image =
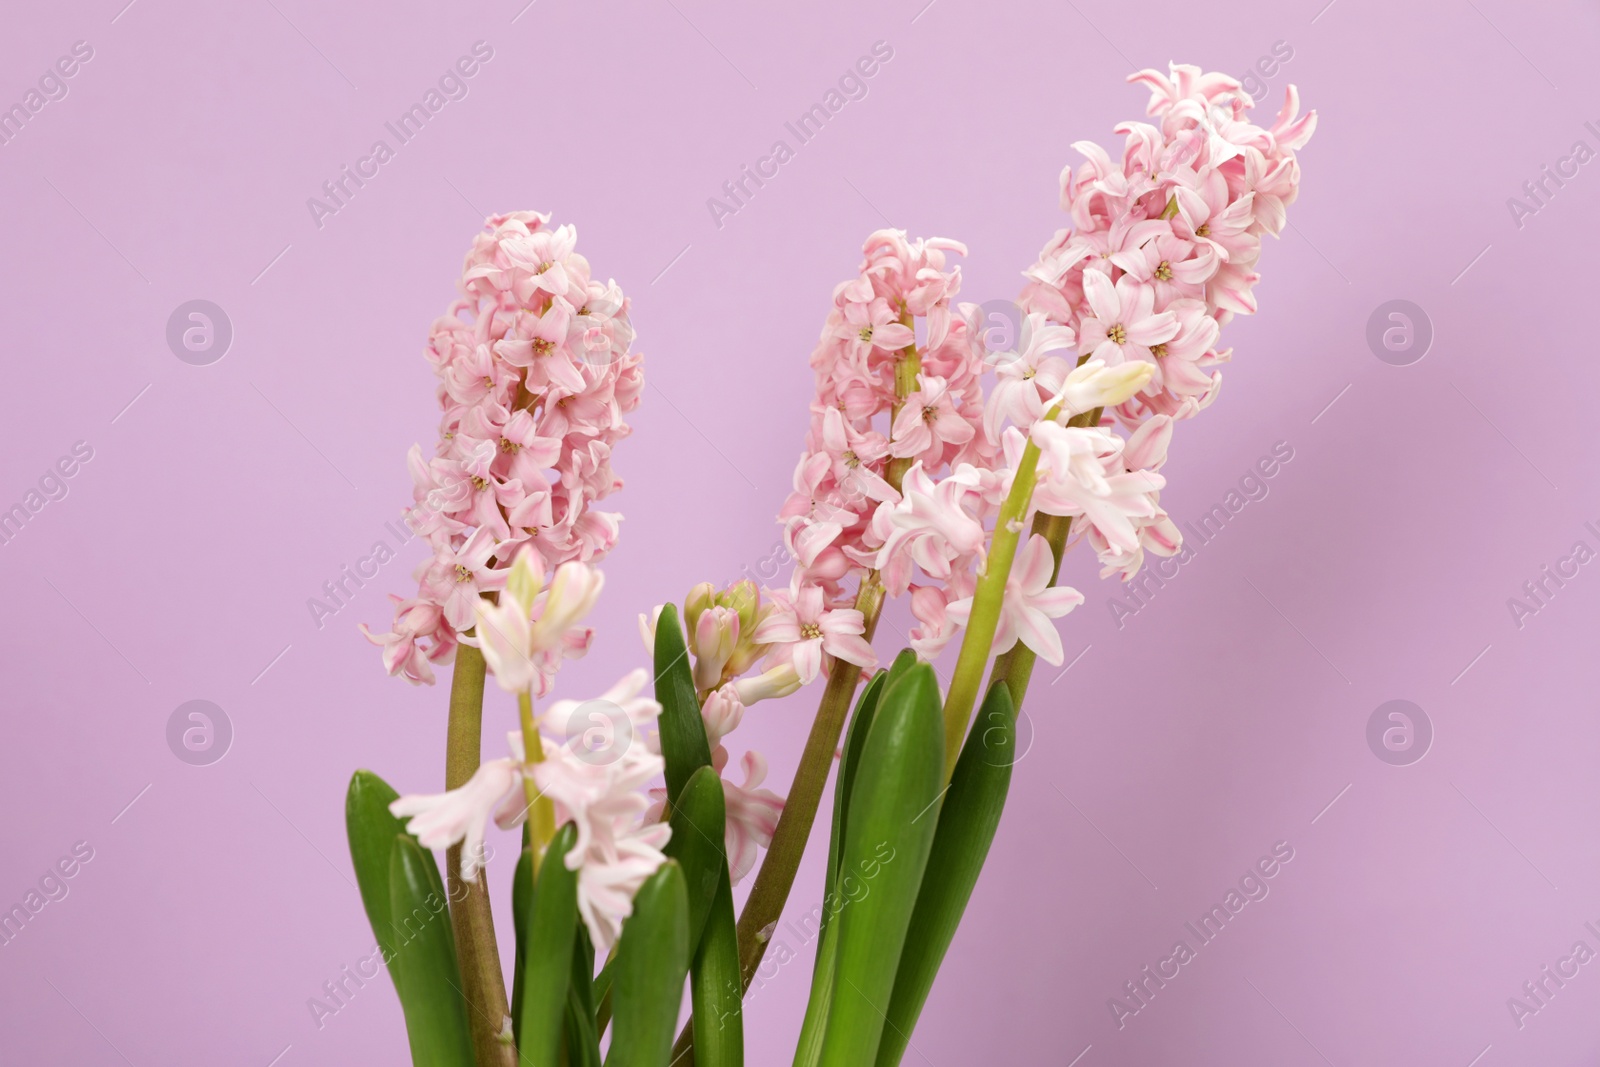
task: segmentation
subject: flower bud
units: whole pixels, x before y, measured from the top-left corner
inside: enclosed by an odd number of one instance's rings
[[[1121,404],[1142,390],[1154,374],[1155,365],[1141,361],[1132,361],[1108,368],[1102,360],[1090,360],[1072,371],[1064,381],[1053,402],[1061,404],[1061,415],[1070,416],[1100,408]]]
[[[754,636],[761,621],[772,609],[772,605],[761,605],[759,589],[752,580],[746,579],[732,585],[720,598],[729,607],[737,610],[740,623],[739,640],[725,667],[725,677],[736,677],[750,670],[766,653],[769,646],[755,641]]]
[[[516,557],[507,576],[506,589],[508,595],[518,603],[525,614],[531,612],[534,602],[544,584],[544,567],[542,557],[532,546],[526,546]]]
[[[742,631],[753,631],[757,621],[756,614],[760,605],[760,595],[756,584],[750,579],[746,578],[732,584],[724,591],[715,595],[715,604],[734,610],[738,614]]]
[[[703,690],[715,688],[721,684],[723,672],[739,641],[740,627],[739,617],[731,608],[712,606],[701,611],[693,628],[693,650],[695,655],[694,678],[696,687]]]
[[[658,604],[648,614],[642,613],[638,616],[639,631],[645,647],[647,655],[654,656],[656,630],[661,613],[665,606]]]
[[[722,739],[738,727],[744,712],[744,706],[734,684],[722,686],[708,694],[701,709],[702,717],[710,746],[714,749],[721,744]]]
[[[534,639],[541,648],[552,647],[557,640],[589,613],[598,597],[603,585],[603,573],[580,561],[570,561],[558,567],[552,580],[539,617],[534,626]],[[533,554],[525,551],[524,556]]]
[[[683,617],[687,632],[694,633],[701,613],[715,603],[715,586],[709,582],[703,582],[693,587],[685,599]]]
[[[802,682],[797,670],[791,662],[772,668],[758,676],[732,683],[732,687],[743,705],[753,704],[761,700],[786,696],[801,688]]]

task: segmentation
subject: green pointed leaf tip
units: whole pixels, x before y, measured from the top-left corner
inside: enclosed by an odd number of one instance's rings
[[[618,943],[613,990],[615,1005],[612,1040],[605,1067],[662,1067],[668,1062],[691,951],[688,935],[687,889],[681,867],[670,859],[643,884],[633,902],[633,913],[625,920]]]
[[[1016,759],[1016,711],[1004,680],[993,683],[963,747],[939,813],[938,824],[902,954],[876,1062],[877,1067],[895,1067],[901,1062],[913,1031],[979,877],[1000,820]]]
[[[907,648],[898,653],[887,672],[888,680],[892,682],[897,680],[921,661],[913,649]]]
[[[394,936],[391,929],[389,877],[390,855],[396,835],[404,832],[404,823],[389,813],[388,805],[398,798],[398,793],[374,772],[358,769],[352,776],[346,794],[345,815],[348,841],[357,882],[363,904],[376,940],[385,958],[392,956]]]
[[[928,664],[916,664],[888,682],[872,719],[851,790],[838,884],[848,891],[840,913],[834,984],[819,1062],[827,1067],[855,1067],[872,1062],[879,1044],[900,955],[937,823],[937,805],[943,785],[943,722],[937,679]]]
[[[710,747],[701,716],[699,700],[694,686],[690,661],[676,606],[668,604],[663,607],[656,624],[654,649],[655,698],[663,707],[657,723],[660,737],[669,800],[674,803],[693,772],[700,767],[711,765]]]

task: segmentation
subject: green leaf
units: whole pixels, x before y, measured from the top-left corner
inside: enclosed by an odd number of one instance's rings
[[[728,869],[725,847],[725,797],[720,778],[710,766],[695,768],[669,813],[672,835],[664,849],[665,854],[683,867],[688,894],[690,945],[698,945],[706,919],[716,894],[718,882]],[[596,1029],[603,1034],[612,1017],[611,997],[615,970],[615,958],[608,961],[594,980],[593,994],[596,1005]]]
[[[593,998],[595,1006],[595,1020],[597,1032],[603,1034],[610,1023],[612,1012],[613,981],[615,974],[615,950],[602,967],[593,984]]]
[[[939,813],[937,828],[887,1011],[888,1021],[877,1055],[877,1067],[894,1067],[900,1062],[940,966],[951,943],[985,861],[999,823],[1016,758],[1016,715],[1010,692],[1003,679],[993,683],[963,747]]]
[[[887,672],[887,684],[891,685],[902,677],[921,662],[914,650],[908,648],[902,650],[895,658]]]
[[[585,927],[580,923],[577,930],[566,1016],[566,1048],[569,1067],[600,1067],[599,1035],[595,1025],[593,997],[594,959],[593,948]]]
[[[570,993],[565,1013],[566,1028],[565,1033],[567,1064],[571,1067],[601,1067],[601,1056],[598,1037],[592,1012],[583,1010],[576,993]]]
[[[365,910],[383,959],[392,959],[394,952],[394,934],[390,918],[390,856],[396,836],[405,832],[405,823],[388,812],[388,805],[399,797],[397,792],[375,773],[362,769],[353,773],[347,792],[345,813],[348,841],[357,882]],[[398,978],[391,965],[391,977]]]
[[[740,963],[729,869],[723,866],[717,890],[691,969],[691,990],[694,1060],[697,1067],[742,1067],[744,1060]]]
[[[513,918],[515,934],[515,952],[510,1010],[513,1025],[514,1041],[520,1048],[522,1016],[521,1008],[524,990],[524,963],[526,956],[526,922],[533,894],[532,863],[532,850],[525,845],[519,857],[512,884]]]
[[[414,1067],[472,1067],[473,1054],[446,894],[435,861],[412,837],[403,833],[393,837],[389,865],[390,915],[394,940],[393,970],[405,1017]]]
[[[656,624],[654,648],[655,698],[663,707],[657,723],[662,751],[669,802],[675,805],[681,791],[695,770],[711,764],[710,747],[700,712],[700,705],[693,681],[691,666],[676,606],[669,603],[663,607]]]
[[[837,874],[844,837],[845,814],[855,774],[876,707],[889,678],[902,674],[916,659],[915,654],[906,649],[896,660],[890,671],[877,673],[861,693],[846,733],[834,793],[833,815],[816,958],[814,965],[811,990],[794,1061],[795,1067],[814,1067],[821,1053],[821,1042],[831,1000],[834,979],[837,943],[837,923],[830,921],[842,900],[837,888]]]
[[[833,991],[819,1061],[825,1067],[860,1067],[873,1061],[878,1047],[902,949],[937,823],[936,807],[943,785],[943,724],[938,682],[930,666],[918,663],[887,684],[871,721],[851,788],[837,885],[847,893],[838,918],[838,941]],[[852,883],[865,886],[860,896],[855,896]]]
[[[593,989],[595,956],[592,942],[586,926],[581,921],[577,927],[573,963],[572,992],[585,1007],[592,1020],[594,1009]]]
[[[632,914],[625,920],[618,944],[614,984],[615,1014],[612,1039],[605,1067],[663,1067],[667,1066],[689,961],[687,889],[681,867],[670,859],[645,882],[634,899]]]
[[[690,776],[670,813],[671,836],[663,851],[668,857],[677,861],[682,868],[688,893],[689,944],[697,946],[718,890],[719,881],[727,876],[728,866],[725,850],[725,794],[720,777],[714,769],[708,766],[699,768]]]
[[[828,874],[830,888],[837,879],[840,856],[837,846],[842,847],[847,830],[849,803],[862,751],[883,692],[918,662],[916,654],[907,648],[898,655],[887,672],[880,672],[867,686],[859,699],[846,735],[835,792],[833,839],[830,843]],[[823,925],[828,924],[828,913],[824,908]]]
[[[569,822],[556,833],[542,860],[523,941],[529,947],[522,962],[523,976],[518,1048],[522,1067],[559,1067],[578,919],[577,894],[578,872],[567,869],[564,858],[576,841],[577,829]]]

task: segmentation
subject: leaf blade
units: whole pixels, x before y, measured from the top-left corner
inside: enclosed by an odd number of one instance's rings
[[[667,603],[657,619],[654,644],[655,697],[662,710],[657,722],[664,761],[669,803],[674,803],[694,771],[711,763],[710,746],[700,714],[700,704],[694,685],[689,657],[676,606]]]
[[[347,789],[345,811],[347,837],[360,896],[382,956],[387,961],[394,954],[394,937],[390,907],[390,857],[396,836],[405,832],[405,823],[389,813],[389,804],[398,798],[398,793],[378,775],[368,770],[361,769],[354,772]],[[395,971],[390,967],[391,979]]]
[[[669,859],[647,880],[636,895],[632,914],[625,920],[618,943],[613,990],[616,1009],[612,1026],[614,1034],[604,1067],[662,1067],[667,1064],[689,962],[687,887],[680,866]]]
[[[541,862],[536,886],[527,916],[518,1048],[522,1067],[559,1067],[578,919],[577,898],[578,873],[567,869],[564,858],[576,842],[577,832],[573,823],[566,823],[558,830]]]
[[[918,664],[887,685],[868,730],[850,799],[838,878],[841,889],[859,873],[870,885],[841,909],[833,991],[819,1061],[825,1067],[860,1067],[876,1056],[898,963],[935,829],[935,811],[943,786],[943,716],[937,681],[930,666]]]
[[[691,996],[694,1057],[697,1067],[742,1067],[744,1058],[740,964],[729,869],[724,865],[713,904],[691,966]]]
[[[901,1062],[913,1030],[974,889],[1000,821],[1016,758],[1016,714],[1008,686],[1001,680],[993,683],[960,755],[939,813],[938,823],[887,1011],[887,1022],[877,1056],[877,1067],[894,1067]]]
[[[725,796],[720,776],[707,765],[696,770],[687,781],[672,808],[669,821],[673,833],[662,851],[682,867],[688,894],[689,937],[691,945],[698,945],[718,890],[719,879],[726,877],[728,866],[725,848]]]
[[[408,833],[395,836],[390,857],[390,910],[396,950],[391,962],[404,1013],[413,1062],[416,1067],[472,1067],[473,1052],[453,935],[437,864]]]
[[[846,733],[834,793],[833,815],[817,949],[810,993],[794,1060],[794,1067],[815,1067],[821,1052],[821,1042],[831,1000],[837,949],[837,923],[832,920],[838,900],[837,876],[844,837],[845,814],[861,752],[876,708],[889,678],[910,665],[902,662],[909,654],[914,662],[915,656],[907,651],[898,656],[890,671],[877,673],[859,697]]]
[[[567,1010],[566,1048],[570,1067],[600,1067],[599,1035],[595,1026],[593,997],[594,959],[593,948],[585,928],[580,923],[577,929]]]

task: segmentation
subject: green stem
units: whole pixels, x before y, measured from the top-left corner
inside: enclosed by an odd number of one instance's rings
[[[953,772],[980,689],[998,625],[1008,578],[1014,561],[1023,523],[1032,502],[1040,450],[1030,438],[1018,463],[1012,486],[997,519],[990,549],[974,593],[972,608],[945,703],[944,714],[945,730],[946,780]],[[1051,408],[1045,418],[1054,420],[1060,407]]]
[[[860,668],[842,661],[835,661],[774,835],[737,923],[742,987],[747,990],[768,945],[762,932],[778,920],[791,890],[815,818],[816,812],[862,672]],[[896,399],[890,415],[890,432],[906,398],[916,391],[921,358],[914,340],[902,350],[895,368]],[[862,579],[854,608],[862,612],[865,639],[871,642],[886,595],[876,571],[869,571]],[[908,458],[890,458],[885,467],[885,478],[897,492],[912,461]],[[903,309],[898,321],[914,330],[914,315]]]
[[[515,1052],[498,1039],[509,1007],[498,951],[486,881],[481,869],[472,882],[461,880],[461,843],[446,850],[447,890],[464,997],[467,1002],[475,1062],[480,1067],[515,1067]],[[457,650],[451,688],[446,750],[446,788],[453,789],[463,786],[480,765],[482,708],[486,668],[480,649],[461,644]]]
[[[914,337],[912,343],[903,349],[895,366],[895,380],[896,400],[891,409],[890,424],[890,435],[892,439],[894,421],[897,420],[906,398],[917,391],[917,382],[920,371],[920,357]],[[898,491],[904,475],[914,461],[909,457],[892,457],[886,465],[885,479]],[[913,315],[908,311],[903,311],[898,320],[900,324],[915,329]]]
[[[524,789],[527,803],[532,875],[537,878],[544,853],[555,833],[555,817],[552,801],[538,789],[531,772],[524,775]],[[519,712],[526,764],[529,768],[544,761],[544,753],[542,740],[537,731],[533,716],[531,692],[525,691],[518,694]]]
[[[767,939],[759,935],[780,917],[796,875],[861,674],[861,668],[837,659],[829,678],[774,835],[740,917],[737,928],[742,986],[747,990],[766,949]],[[856,608],[862,612],[866,630],[863,636],[870,642],[884,601],[884,590],[875,572],[869,572],[856,599]]]
[[[1011,650],[997,657],[990,676],[991,682],[1004,679],[1012,696],[1014,712],[1020,710],[1037,656],[1032,650],[1019,641]],[[1071,531],[1072,519],[1068,516],[1053,516],[1040,513],[1035,516],[1031,532],[1044,537],[1051,550],[1053,561],[1050,585],[1054,586],[1058,580],[1066,542]],[[1098,408],[1074,417],[1068,425],[1078,427],[1098,427],[1104,411]]]
[[[1013,648],[997,657],[991,672],[991,682],[1004,679],[1012,697],[1014,711],[1019,708],[1028,686],[1037,657],[1031,648],[1019,641]],[[1037,514],[1030,533],[1045,537],[1051,549],[1054,562],[1050,584],[1054,585],[1059,575],[1064,549],[1071,523],[1070,517]]]

